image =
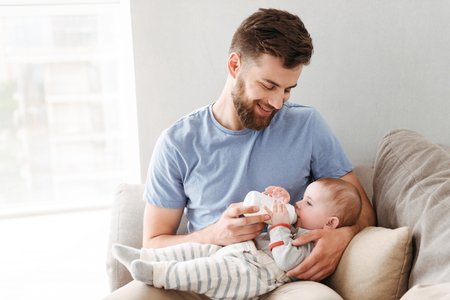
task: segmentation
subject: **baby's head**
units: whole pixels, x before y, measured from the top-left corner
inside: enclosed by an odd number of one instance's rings
[[[301,227],[305,229],[332,229],[344,226],[350,226],[355,224],[359,217],[361,210],[361,198],[358,189],[352,184],[341,179],[331,178],[322,178],[312,183],[307,187],[302,200],[296,203],[295,208],[298,218],[295,227]]]

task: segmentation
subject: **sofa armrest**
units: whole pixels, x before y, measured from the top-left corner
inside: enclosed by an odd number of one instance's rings
[[[143,213],[145,207],[145,203],[142,199],[144,189],[144,185],[133,185],[124,183],[118,186],[115,195],[111,211],[110,229],[107,247],[107,253],[106,268],[109,279],[109,284],[111,292],[119,288],[132,280],[131,275],[124,265],[123,265],[112,256],[111,248],[114,243],[119,243],[140,249],[142,245]]]
[[[111,211],[110,229],[107,247],[106,269],[109,280],[109,284],[111,292],[119,288],[133,280],[127,268],[115,259],[112,255],[111,248],[114,243],[118,243],[139,249],[142,247],[143,231],[143,215],[146,203],[143,200],[143,196],[145,185],[141,184],[128,184],[124,183],[119,185],[116,191]],[[178,229],[177,234],[187,234],[187,220],[184,214]]]

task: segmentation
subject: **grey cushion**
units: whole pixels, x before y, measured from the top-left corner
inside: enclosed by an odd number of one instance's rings
[[[412,230],[414,251],[413,264],[409,281],[409,287],[423,283],[440,283],[450,281],[450,162],[450,155],[446,150],[450,147],[440,147],[415,131],[404,129],[390,131],[380,143],[375,162],[373,186],[374,190],[374,196],[373,200],[379,226],[390,228],[395,228],[406,226]]]

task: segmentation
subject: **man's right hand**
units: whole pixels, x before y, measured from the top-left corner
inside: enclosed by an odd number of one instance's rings
[[[206,235],[204,236],[211,240],[209,243],[223,246],[248,240],[250,240],[261,234],[267,224],[263,223],[271,218],[268,214],[250,216],[248,217],[239,217],[240,215],[254,213],[259,211],[259,207],[255,206],[248,206],[244,207],[242,202],[231,204],[221,217],[218,222],[199,231],[198,234]]]

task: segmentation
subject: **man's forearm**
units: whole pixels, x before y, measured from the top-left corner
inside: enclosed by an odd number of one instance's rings
[[[362,201],[362,206],[360,216],[356,224],[348,227],[352,230],[353,236],[355,235],[365,228],[369,226],[374,226],[376,223],[376,219],[374,211],[366,197],[366,201]]]
[[[362,207],[360,217],[357,223],[361,228],[360,227],[361,230],[369,226],[375,226],[376,224],[376,218],[374,210],[366,196],[364,195],[365,199],[366,200],[362,202]]]
[[[207,234],[200,234],[202,231],[194,232],[189,234],[179,235],[171,235],[167,234],[161,235],[147,239],[143,241],[143,247],[148,249],[151,248],[161,248],[189,242],[205,244],[212,244],[212,240],[208,238]]]
[[[353,171],[340,178],[353,184],[357,188],[360,193],[361,199],[361,204],[362,204],[360,216],[356,224],[351,227],[355,236],[359,232],[366,227],[370,226],[374,226],[376,223],[376,217],[373,208],[370,203],[362,186]]]

